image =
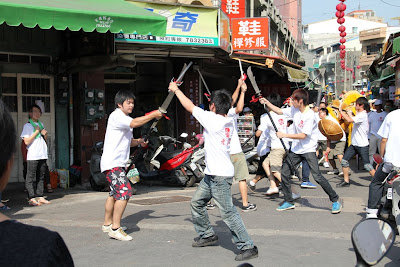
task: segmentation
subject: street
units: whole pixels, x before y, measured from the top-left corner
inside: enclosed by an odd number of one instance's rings
[[[81,186],[67,189],[58,189],[47,197],[53,204],[36,207],[27,206],[22,183],[9,185],[4,192],[3,199],[11,199],[7,204],[11,207],[11,211],[4,211],[5,215],[24,223],[44,227],[59,232],[64,239],[77,266],[237,266],[241,263],[233,260],[238,251],[232,240],[229,230],[221,219],[218,209],[209,211],[210,219],[215,231],[219,236],[219,247],[192,248],[191,243],[196,234],[191,221],[189,200],[196,188],[185,188],[139,185],[138,194],[130,200],[123,217],[121,224],[128,227],[127,233],[132,235],[134,241],[124,242],[111,239],[101,231],[104,213],[104,204],[108,193],[87,190]],[[353,168],[352,185],[348,188],[336,189],[343,204],[342,212],[336,215],[330,214],[331,203],[320,187],[316,189],[300,189],[298,180],[293,180],[295,187],[302,196],[296,203],[296,209],[280,212],[275,210],[283,198],[266,198],[263,194],[267,188],[266,178],[257,183],[256,193],[249,192],[249,202],[257,204],[258,211],[240,212],[245,224],[259,251],[259,257],[248,262],[255,266],[354,266],[356,262],[350,236],[353,226],[364,217],[364,210],[368,195],[369,175],[366,171],[358,171]],[[398,239],[389,253],[377,266],[400,266],[400,245]],[[238,185],[234,183],[232,190],[234,204],[240,208],[241,202]],[[325,175],[334,188],[341,178]],[[329,170],[321,167],[324,174]]]

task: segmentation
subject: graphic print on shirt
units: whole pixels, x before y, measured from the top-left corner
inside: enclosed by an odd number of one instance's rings
[[[225,137],[227,137],[221,140],[221,144],[225,146],[229,146],[231,138],[230,129],[231,128],[226,127],[225,130]]]
[[[304,126],[304,122],[302,119],[298,125],[298,127],[302,129]]]

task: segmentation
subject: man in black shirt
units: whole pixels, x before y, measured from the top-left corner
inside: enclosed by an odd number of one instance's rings
[[[62,238],[58,233],[50,231],[44,228],[27,225],[11,220],[6,216],[0,213],[0,246],[1,250],[0,257],[0,266],[74,266],[72,258]],[[11,115],[0,98],[0,146],[3,150],[0,154],[0,192],[4,190],[8,182],[13,163],[13,157],[16,150],[16,130]]]

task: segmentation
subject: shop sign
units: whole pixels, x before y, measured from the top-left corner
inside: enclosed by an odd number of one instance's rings
[[[216,25],[217,21],[218,11],[217,9],[196,8],[190,7],[167,5],[135,2],[135,4],[157,14],[165,16],[167,19],[167,28],[165,37],[155,36],[151,35],[127,34],[121,33],[115,34],[115,42],[121,42],[144,43],[181,45],[202,46],[219,46],[219,37]]]
[[[219,40],[220,48],[229,53],[231,52],[230,39],[230,25],[228,16],[223,12],[219,11]]]
[[[240,19],[231,19],[232,27],[232,42],[233,50],[252,50],[269,49],[269,18],[244,18]]]
[[[241,18],[246,17],[246,12],[245,14],[246,9],[245,0],[224,0],[226,1],[221,1],[221,8],[224,13],[227,14],[230,19],[237,18]]]

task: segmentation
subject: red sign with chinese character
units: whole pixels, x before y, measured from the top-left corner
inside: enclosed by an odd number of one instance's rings
[[[233,50],[250,50],[269,49],[269,18],[245,18],[241,19],[231,19],[232,31],[232,42]]]
[[[221,1],[221,8],[224,13],[227,14],[230,19],[235,18],[241,18],[246,16],[245,9],[245,0],[223,0],[225,1]]]

